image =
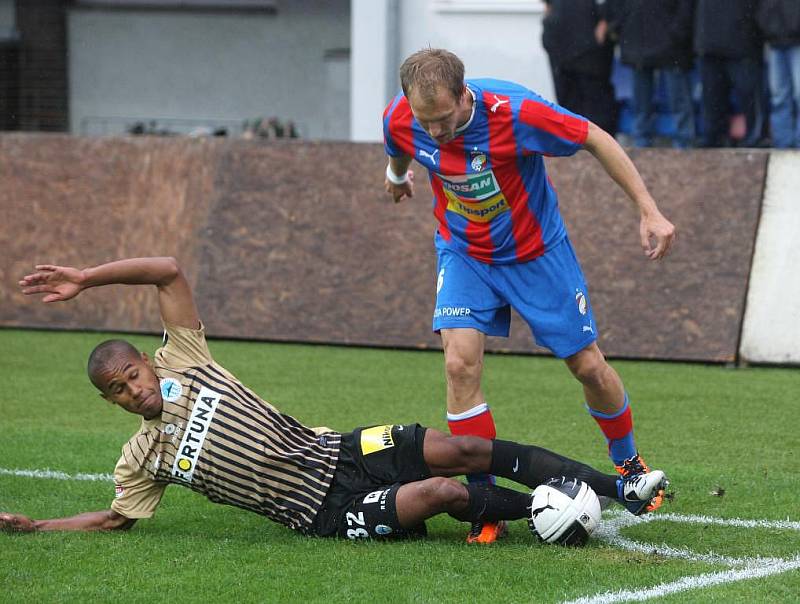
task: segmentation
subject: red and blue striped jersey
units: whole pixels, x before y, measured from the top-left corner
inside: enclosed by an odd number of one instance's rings
[[[532,91],[511,82],[488,79],[470,79],[466,85],[474,93],[476,108],[470,122],[460,129],[455,139],[441,146],[420,126],[414,117],[407,99],[402,93],[393,99],[383,114],[385,153],[394,157],[405,155],[412,157],[428,169],[433,195],[433,212],[439,224],[436,236],[437,248],[445,247],[489,264],[505,264],[523,262],[536,258],[565,238],[566,231],[558,209],[557,196],[545,172],[543,156],[570,156],[581,148],[588,134],[588,120],[545,100]]]

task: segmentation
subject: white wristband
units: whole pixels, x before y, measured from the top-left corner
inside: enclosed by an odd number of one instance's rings
[[[389,182],[395,185],[400,185],[405,183],[409,181],[409,175],[408,171],[401,177],[397,176],[393,171],[391,167],[391,164],[387,164],[386,171],[386,177]]]

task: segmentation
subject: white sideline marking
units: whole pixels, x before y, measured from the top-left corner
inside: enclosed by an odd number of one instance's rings
[[[596,536],[612,545],[631,551],[664,556],[695,562],[718,564],[731,567],[727,570],[683,577],[674,581],[643,589],[610,591],[565,602],[564,604],[610,604],[620,602],[647,600],[685,591],[773,575],[800,569],[800,554],[788,559],[776,558],[736,558],[712,553],[700,554],[685,548],[675,548],[662,544],[641,543],[624,537],[620,534],[621,529],[629,526],[656,521],[663,521],[696,524],[707,524],[740,528],[768,528],[800,531],[800,522],[788,521],[753,520],[716,518],[699,515],[683,515],[667,513],[636,517],[622,512],[606,518],[598,529]]]
[[[113,481],[113,475],[109,474],[96,474],[80,473],[72,475],[64,472],[49,470],[50,469],[40,470],[36,469],[34,470],[12,469],[0,468],[0,475],[5,475],[34,478],[65,480],[98,481]]]

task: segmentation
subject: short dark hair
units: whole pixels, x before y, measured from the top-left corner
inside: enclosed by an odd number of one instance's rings
[[[90,354],[88,361],[87,368],[88,377],[94,386],[103,392],[103,388],[99,379],[99,375],[105,370],[110,360],[119,355],[128,355],[134,357],[138,357],[140,353],[135,347],[125,340],[117,339],[112,339],[103,342],[96,346]]]
[[[437,87],[443,86],[453,94],[456,99],[460,98],[464,88],[464,64],[455,54],[443,49],[426,48],[418,51],[408,57],[400,67],[400,79],[403,92],[407,98],[411,89],[415,89],[424,98],[430,98],[435,94]]]

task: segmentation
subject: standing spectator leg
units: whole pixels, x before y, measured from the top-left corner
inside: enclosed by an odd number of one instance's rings
[[[579,113],[579,109],[580,97],[577,90],[575,75],[561,67],[553,67],[551,68],[552,73],[557,103],[571,111]]]
[[[794,147],[800,148],[800,45],[796,45],[788,48],[789,62],[794,103]]]
[[[765,113],[763,102],[763,60],[759,57],[733,60],[728,63],[728,70],[729,76],[733,82],[734,88],[742,110],[746,118],[747,128],[746,137],[741,141],[741,146],[748,147],[756,147],[763,136]]]
[[[691,86],[691,76],[689,70],[677,67],[663,68],[663,74],[666,84],[669,107],[675,127],[673,146],[681,149],[693,147],[695,143],[695,122]]]
[[[634,146],[639,147],[646,147],[651,146],[655,119],[653,108],[654,76],[656,72],[651,68],[634,68],[632,72],[633,82],[633,130]]]
[[[794,142],[792,84],[789,61],[789,49],[774,47],[770,47],[768,55],[768,72],[771,100],[771,106],[770,123],[773,146],[777,148],[788,148],[793,146]]]
[[[581,99],[576,112],[586,117],[614,137],[617,131],[618,114],[616,98],[614,88],[607,76],[586,74],[582,74],[578,79],[579,94]]]
[[[724,60],[713,57],[706,56],[701,59],[702,102],[704,131],[703,138],[703,147],[721,147],[727,144],[728,121],[730,110],[729,100],[730,92],[730,86],[724,66]]]

